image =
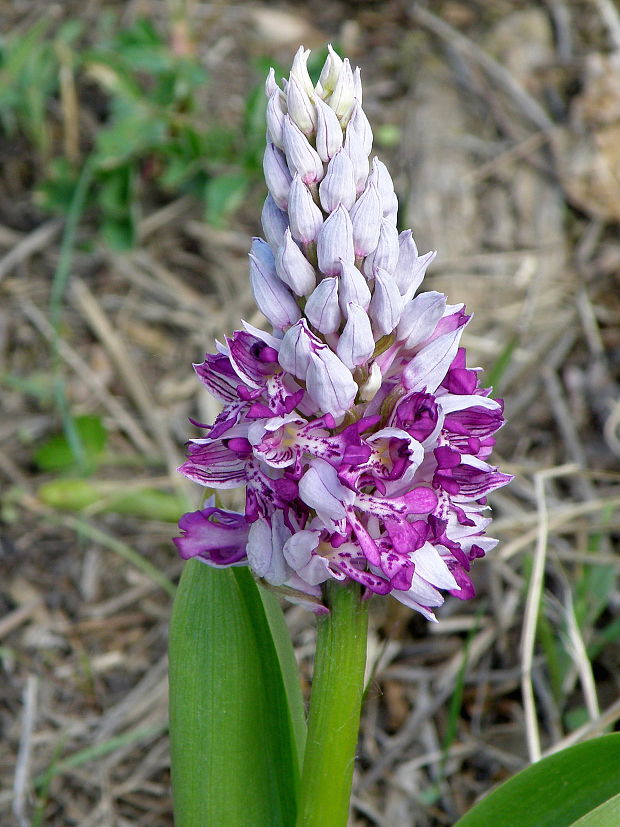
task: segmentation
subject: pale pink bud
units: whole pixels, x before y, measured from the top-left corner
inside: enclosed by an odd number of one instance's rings
[[[291,232],[296,240],[306,244],[316,240],[323,223],[323,216],[320,209],[316,206],[308,189],[299,175],[295,175],[290,189],[288,210]]]
[[[398,206],[398,200],[394,191],[393,181],[387,168],[379,159],[374,158],[372,171],[369,176],[368,181],[375,183],[379,192],[381,198],[383,211],[383,216],[396,225]]]
[[[351,127],[355,132],[362,145],[363,151],[367,157],[372,150],[373,136],[371,127],[367,117],[364,112],[360,103],[356,101],[353,108],[350,123]]]
[[[378,243],[382,213],[381,201],[376,185],[369,183],[350,211],[350,215],[352,224],[355,255],[363,258],[374,250]]]
[[[352,302],[367,310],[371,300],[371,293],[367,282],[362,273],[352,264],[341,261],[341,274],[339,280],[339,297],[342,314],[346,317],[348,310],[348,305]]]
[[[347,412],[353,406],[358,389],[350,371],[334,352],[325,347],[318,352],[312,352],[306,375],[306,386],[309,395],[324,413],[330,413],[335,416],[340,416]]]
[[[298,173],[306,184],[320,180],[323,175],[323,163],[316,151],[312,147],[305,136],[288,114],[284,117],[283,135],[284,147],[289,168],[292,174]]]
[[[352,369],[367,362],[373,354],[375,346],[370,320],[364,308],[351,301],[348,305],[348,319],[338,342],[336,352],[339,357],[348,368]]]
[[[376,272],[374,290],[368,312],[373,322],[375,333],[380,337],[391,333],[397,326],[401,316],[403,307],[403,301],[394,278],[384,270],[380,269]]]
[[[315,270],[299,248],[293,239],[290,230],[286,229],[284,236],[283,243],[279,246],[275,261],[276,271],[281,280],[286,284],[299,296],[308,296],[313,290],[316,283]]]
[[[365,187],[369,172],[369,163],[368,156],[364,151],[363,143],[354,129],[349,125],[345,131],[344,147],[350,157],[353,164],[357,191],[361,192]]]
[[[276,275],[275,264],[271,250],[266,242],[261,239],[254,239],[250,256],[250,279],[253,295],[259,308],[276,329],[284,329],[295,323],[301,316],[299,308],[292,294],[288,288]]]
[[[295,76],[291,74],[287,90],[287,106],[289,115],[305,136],[309,137],[315,132],[317,116],[314,104],[307,94],[301,87]]]
[[[418,257],[414,264],[413,270],[410,275],[410,282],[409,287],[403,295],[403,300],[406,302],[411,299],[424,278],[427,269],[436,256],[436,251],[430,251],[427,253]]]
[[[268,75],[265,82],[265,93],[268,100],[276,91],[280,92],[281,91],[278,86],[275,79],[275,72],[272,66],[269,70]]]
[[[356,194],[353,165],[346,151],[342,149],[337,152],[329,163],[326,174],[319,186],[319,192],[322,208],[329,213],[334,211],[341,202],[348,211],[355,204]]]
[[[277,87],[273,94],[269,97],[266,110],[267,134],[268,139],[273,144],[280,149],[284,149],[283,136],[283,128],[285,112],[282,106],[282,93]]]
[[[317,251],[319,270],[326,275],[335,275],[339,273],[341,268],[341,260],[352,265],[354,261],[353,235],[351,219],[345,207],[341,204],[336,209],[325,221],[319,231],[317,241]]]
[[[363,91],[361,79],[361,70],[357,66],[353,74],[354,97],[361,107],[363,101]]]
[[[350,117],[354,101],[354,86],[353,75],[350,64],[349,59],[344,59],[333,91],[327,102],[335,112],[343,125],[347,123]]]
[[[277,586],[282,584],[290,577],[292,572],[285,559],[282,552],[283,545],[291,535],[291,531],[284,523],[283,512],[275,510],[270,521],[261,518],[252,523],[249,530],[247,546],[246,547],[248,562],[254,572],[268,582]]]
[[[290,187],[292,178],[283,152],[276,147],[270,142],[268,142],[265,151],[263,161],[263,167],[266,183],[269,191],[278,207],[283,210],[287,210]]]
[[[446,295],[433,291],[422,293],[404,306],[397,330],[397,339],[405,342],[405,347],[409,349],[426,340],[434,331],[438,322],[442,318],[446,305]]]
[[[295,78],[299,85],[300,89],[306,93],[311,99],[314,95],[314,88],[307,67],[308,58],[310,54],[310,50],[304,50],[303,46],[300,46],[295,54],[290,73],[290,77]]]
[[[328,162],[338,151],[342,147],[343,141],[343,135],[342,128],[337,116],[331,107],[328,105],[317,95],[315,100],[317,121],[316,128],[316,150],[320,157],[324,162]]]
[[[262,211],[261,220],[263,230],[266,240],[273,249],[277,249],[283,240],[285,232],[289,225],[287,214],[278,208],[270,193],[265,200]]]
[[[309,297],[305,306],[304,313],[314,328],[325,334],[337,332],[341,322],[341,316],[338,298],[338,278],[330,277],[322,280]]]
[[[305,380],[306,374],[310,360],[310,356],[313,347],[326,347],[316,336],[309,331],[305,318],[300,318],[298,322],[289,328],[284,335],[281,342],[278,355],[278,362],[283,369],[300,379]]]
[[[365,274],[369,277],[373,277],[379,268],[393,273],[397,263],[399,254],[399,245],[398,232],[395,226],[386,218],[381,219],[379,236],[376,248],[365,258],[363,268]]]
[[[329,43],[328,48],[328,55],[321,72],[317,86],[317,90],[323,98],[328,97],[334,90],[343,66],[343,61]]]
[[[407,301],[412,298],[423,279],[427,268],[435,256],[434,250],[420,257],[410,229],[399,234],[399,254],[397,264],[393,274],[400,291]]]

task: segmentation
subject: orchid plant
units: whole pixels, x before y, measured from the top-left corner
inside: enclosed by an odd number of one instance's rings
[[[267,141],[263,164],[268,192],[262,214],[263,238],[254,238],[249,257],[250,281],[256,304],[273,328],[268,332],[245,323],[194,368],[200,381],[224,408],[202,438],[190,440],[181,472],[210,491],[245,487],[245,510],[241,513],[221,509],[212,494],[203,508],[182,517],[176,545],[182,558],[206,563],[214,576],[204,585],[207,566],[194,567],[180,587],[171,636],[171,727],[176,816],[179,824],[255,824],[346,825],[363,687],[368,601],[372,595],[391,596],[434,623],[445,592],[463,600],[474,597],[470,566],[497,544],[485,534],[490,522],[487,495],[512,479],[488,462],[502,418],[503,404],[479,385],[479,369],[468,367],[460,339],[469,319],[464,307],[421,285],[435,252],[419,254],[411,230],[397,231],[397,200],[388,168],[372,154],[373,134],[362,106],[361,74],[331,48],[316,85],[306,69],[309,52],[299,48],[288,79],[278,86],[272,69],[267,80]],[[307,735],[293,722],[301,706],[277,606],[264,589],[308,608],[318,616],[317,646]],[[237,724],[263,692],[270,714],[248,726],[264,727],[259,770],[249,737]],[[284,776],[283,788],[276,783],[262,809],[245,795],[253,774],[270,768]],[[253,675],[256,646],[264,653],[253,699],[240,688]],[[221,750],[238,736],[240,746],[235,758],[222,758]],[[230,795],[220,793],[229,776],[243,778]],[[231,678],[234,659],[247,657],[246,670]],[[270,719],[276,692],[283,717]],[[248,633],[248,653],[239,655],[239,641]],[[201,617],[209,626],[209,640],[202,639]],[[212,700],[224,682],[229,689]],[[187,709],[190,700],[204,709]]]

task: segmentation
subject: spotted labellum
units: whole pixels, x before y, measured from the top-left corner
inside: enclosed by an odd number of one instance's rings
[[[373,135],[362,106],[360,72],[330,49],[317,84],[312,83],[307,68],[308,50],[298,49],[289,78],[278,87],[272,69],[267,80],[267,144],[263,163],[268,193],[261,217],[265,239],[254,238],[249,256],[249,275],[256,303],[273,328],[270,333],[245,324],[194,369],[207,390],[223,403],[223,410],[202,438],[190,440],[181,473],[209,489],[245,488],[245,513],[222,510],[210,499],[205,508],[183,516],[176,543],[182,558],[196,558],[212,566],[247,565],[272,588],[319,613],[328,611],[322,601],[322,584],[330,580],[360,582],[367,594],[389,594],[433,621],[444,591],[466,600],[475,594],[469,573],[472,562],[497,544],[484,533],[490,522],[486,496],[512,479],[487,462],[502,421],[503,404],[478,384],[478,368],[468,368],[460,339],[469,318],[462,304],[451,305],[439,292],[419,290],[435,252],[420,255],[410,231],[397,232],[397,201],[388,168],[371,154]]]

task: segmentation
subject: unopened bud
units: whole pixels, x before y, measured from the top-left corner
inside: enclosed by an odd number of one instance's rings
[[[292,294],[288,288],[277,276],[275,270],[275,263],[269,247],[262,239],[254,239],[250,256],[250,279],[253,295],[259,308],[275,328],[284,330],[299,319],[301,314],[298,306]]]
[[[277,87],[273,94],[269,97],[266,110],[266,119],[267,123],[268,139],[273,144],[280,149],[284,149],[283,137],[284,111],[282,107],[282,93]]]
[[[317,119],[316,110],[313,101],[301,87],[295,76],[291,75],[287,90],[287,103],[288,113],[294,122],[306,137],[313,135],[316,129],[316,123]]]
[[[307,67],[308,58],[310,54],[310,50],[304,50],[303,46],[300,46],[295,55],[290,72],[290,77],[296,79],[301,89],[311,98],[314,96],[314,88]]]
[[[320,204],[327,213],[332,213],[340,203],[349,211],[356,201],[356,190],[353,165],[346,151],[342,149],[337,152],[329,163],[326,174],[319,186]]]
[[[395,270],[399,254],[398,232],[395,226],[386,218],[381,218],[380,229],[378,241],[375,249],[365,258],[363,267],[365,275],[373,278],[379,268],[391,273]]]
[[[381,200],[376,186],[372,183],[367,186],[350,211],[350,215],[353,229],[354,248],[356,256],[364,257],[373,251],[376,247],[378,242],[382,215]]]
[[[365,310],[357,304],[351,301],[348,305],[348,319],[338,342],[336,352],[345,365],[352,370],[356,367],[367,362],[373,354],[375,347],[375,343],[369,318]]]
[[[268,142],[265,151],[263,161],[263,167],[266,183],[269,191],[275,202],[280,209],[287,211],[289,194],[292,178],[283,152],[276,147],[272,143]]]
[[[337,332],[341,322],[341,316],[338,298],[338,278],[330,277],[322,280],[308,298],[304,311],[306,316],[314,328],[325,334]]]
[[[288,114],[284,117],[283,134],[283,139],[286,157],[291,173],[300,175],[304,183],[309,184],[321,179],[323,175],[323,164],[317,152],[313,149],[305,136]]]
[[[403,310],[403,300],[393,277],[384,270],[379,269],[376,274],[374,289],[368,312],[372,320],[375,333],[379,338],[392,332],[397,326]]]
[[[352,302],[360,306],[367,311],[371,300],[371,293],[367,282],[363,275],[353,264],[340,260],[339,294],[341,311],[346,318],[348,310],[348,305]]]
[[[356,131],[349,125],[345,131],[344,148],[348,153],[353,164],[356,187],[358,193],[362,191],[366,184],[369,172],[369,163],[368,156],[364,149],[363,141],[359,137]]]
[[[353,235],[351,219],[344,206],[340,204],[337,208],[325,221],[318,234],[317,243],[317,251],[319,270],[326,275],[335,275],[340,272],[341,260],[352,265],[354,261]]]
[[[270,193],[268,195],[263,206],[261,217],[261,221],[264,234],[267,241],[273,249],[277,249],[283,240],[285,232],[289,225],[287,213],[278,208]]]
[[[320,210],[314,202],[307,187],[303,182],[300,175],[295,175],[290,189],[288,210],[291,232],[296,240],[306,244],[316,240],[323,223],[323,216]]]
[[[398,208],[398,200],[395,193],[392,179],[386,166],[378,159],[374,157],[372,170],[367,180],[375,183],[381,197],[383,216],[396,226]]]
[[[281,280],[286,284],[299,296],[307,296],[314,290],[316,279],[314,268],[306,258],[293,239],[290,230],[286,229],[284,239],[278,250],[275,263],[277,273]]]
[[[328,56],[322,69],[317,86],[317,90],[324,99],[331,95],[334,90],[343,66],[343,61],[329,43],[328,48]]]
[[[327,162],[335,155],[342,146],[343,142],[343,134],[341,126],[335,111],[317,95],[315,100],[316,106],[316,116],[317,120],[316,129],[316,150],[323,162]]]
[[[348,59],[344,59],[333,92],[327,101],[331,107],[336,113],[343,125],[349,122],[354,101],[354,86],[353,75],[350,64]]]

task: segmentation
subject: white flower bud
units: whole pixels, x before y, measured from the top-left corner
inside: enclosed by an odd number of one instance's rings
[[[371,293],[367,282],[363,275],[353,264],[345,262],[341,260],[340,265],[339,291],[340,307],[343,315],[346,317],[348,312],[348,305],[352,302],[360,306],[367,311],[371,300]]]
[[[373,327],[378,338],[391,333],[398,325],[403,309],[403,301],[395,281],[391,275],[380,269],[376,272],[374,290],[368,312],[373,322]]]
[[[314,328],[325,334],[337,332],[341,322],[341,316],[338,298],[338,280],[335,276],[321,280],[308,299],[304,311],[306,316]]]
[[[343,141],[343,135],[342,128],[337,116],[331,107],[328,105],[317,95],[315,99],[317,124],[316,127],[316,150],[320,157],[324,162],[328,162],[338,151],[342,147]]]
[[[376,186],[371,183],[365,189],[351,209],[350,214],[353,230],[354,248],[356,256],[364,257],[373,251],[378,243],[382,214],[381,200]]]
[[[289,225],[287,213],[282,211],[276,204],[271,194],[268,194],[263,206],[261,217],[261,223],[266,240],[273,249],[277,249],[282,242],[285,232]]]
[[[338,342],[336,353],[346,366],[352,370],[356,367],[367,362],[373,354],[375,347],[375,342],[372,331],[370,320],[365,310],[354,302],[349,302],[348,307],[348,319]]]
[[[353,75],[350,64],[349,59],[344,59],[333,91],[327,102],[335,112],[343,125],[349,122],[354,101],[354,86]]]
[[[340,272],[341,260],[347,263],[353,264],[354,260],[352,225],[349,214],[342,204],[325,220],[319,231],[317,241],[317,251],[319,270],[326,275],[335,275]]]
[[[316,206],[308,189],[298,173],[294,178],[290,189],[288,210],[291,233],[297,241],[306,244],[316,240],[323,223],[323,216],[320,209]]]
[[[292,174],[299,173],[304,183],[308,184],[320,180],[323,176],[323,163],[316,151],[310,144],[305,136],[289,115],[284,117],[283,134],[283,139],[287,163]]]
[[[381,219],[379,236],[376,248],[365,258],[363,268],[365,275],[370,278],[374,276],[379,268],[391,273],[394,271],[398,260],[399,252],[399,245],[398,232],[395,226],[386,218]]]
[[[295,76],[291,75],[289,83],[287,87],[287,103],[288,113],[294,122],[304,134],[305,136],[309,137],[315,133],[317,117],[313,101],[301,87]]]
[[[275,261],[276,272],[282,281],[286,284],[299,296],[307,296],[313,291],[316,283],[315,270],[294,241],[288,228],[284,235],[283,243],[279,246]]]
[[[343,62],[339,55],[334,50],[330,43],[328,46],[328,56],[322,69],[317,86],[317,91],[324,99],[331,95],[334,90],[343,66]]]
[[[272,143],[268,142],[265,151],[263,161],[263,167],[266,183],[269,191],[277,206],[281,209],[287,211],[289,194],[292,178],[285,157],[281,150],[277,149]]]
[[[356,192],[353,165],[346,151],[342,149],[337,152],[329,163],[326,174],[319,186],[320,204],[327,213],[332,213],[340,203],[348,210],[352,207],[356,199]]]

